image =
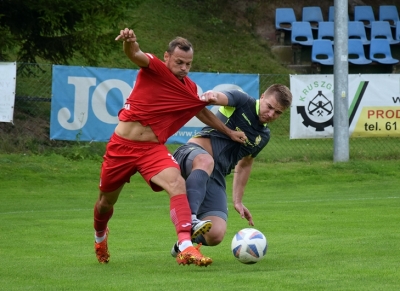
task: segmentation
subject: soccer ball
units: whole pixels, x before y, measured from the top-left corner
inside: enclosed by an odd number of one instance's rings
[[[232,239],[231,248],[233,254],[241,263],[248,264],[252,264],[256,263],[262,259],[266,255],[268,244],[265,236],[261,232],[256,229],[252,228],[246,228],[237,232]]]

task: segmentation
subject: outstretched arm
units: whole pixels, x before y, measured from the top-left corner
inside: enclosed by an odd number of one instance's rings
[[[200,96],[200,99],[208,102],[213,105],[219,105],[224,106],[228,105],[228,98],[224,93],[210,90],[205,92]]]
[[[221,121],[209,110],[205,108],[196,115],[199,120],[211,127],[230,137],[233,141],[241,143],[245,143],[247,138],[243,132],[236,131],[229,128]],[[224,106],[228,104],[228,99],[226,95],[220,92],[210,90],[203,93],[200,97],[200,99],[211,104]]]
[[[236,211],[240,214],[241,218],[246,218],[250,226],[255,226],[250,212],[244,205],[242,201],[244,194],[245,187],[248,181],[251,171],[254,158],[247,156],[240,160],[236,166],[235,169],[233,181],[233,189],[232,195],[234,207]]]
[[[149,63],[149,60],[147,56],[140,50],[139,45],[136,41],[137,39],[135,34],[133,30],[128,28],[124,28],[126,29],[120,31],[120,33],[115,39],[116,41],[123,40],[123,50],[130,60],[140,67],[147,67]]]
[[[230,129],[208,109],[204,107],[196,116],[199,120],[211,127],[226,135],[230,137],[233,141],[241,143],[245,143],[246,139],[247,139],[244,133],[244,132],[235,131]]]

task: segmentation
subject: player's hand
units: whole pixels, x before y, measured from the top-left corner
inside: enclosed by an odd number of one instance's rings
[[[213,104],[214,103],[217,101],[217,94],[214,92],[210,90],[205,92],[200,96],[200,100]]]
[[[242,219],[247,219],[248,223],[250,226],[254,226],[254,224],[251,213],[250,212],[243,204],[244,203],[238,203],[234,205],[235,209],[240,215]]]
[[[246,143],[247,138],[244,132],[232,130],[229,135],[229,136],[233,141],[238,142],[243,144]]]
[[[120,40],[128,42],[136,42],[136,36],[133,30],[128,28],[124,28],[126,29],[120,31],[120,33],[115,39],[116,41],[120,41]]]

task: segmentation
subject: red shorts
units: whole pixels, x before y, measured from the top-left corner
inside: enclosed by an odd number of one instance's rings
[[[117,135],[113,134],[106,148],[106,152],[103,157],[103,161],[101,169],[100,182],[99,189],[104,192],[110,192],[115,190],[124,184],[130,182],[130,177],[139,172],[145,180],[154,191],[162,191],[163,189],[149,180],[166,168],[174,167],[180,170],[180,167],[172,155],[168,150],[165,145],[153,142],[143,142],[128,140]]]

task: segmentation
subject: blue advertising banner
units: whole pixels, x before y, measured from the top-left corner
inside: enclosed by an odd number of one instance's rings
[[[53,65],[51,116],[50,121],[50,139],[80,141],[108,141],[118,122],[118,112],[123,106],[131,91],[134,86],[138,70],[103,68],[68,66]],[[255,98],[259,99],[259,78],[257,74],[235,74],[201,73],[194,72],[188,75],[197,84],[199,95],[208,90],[221,90],[237,88],[242,90]],[[205,125],[194,117],[174,135],[168,139],[167,143],[184,143]],[[218,106],[208,106],[214,112],[218,110]]]

